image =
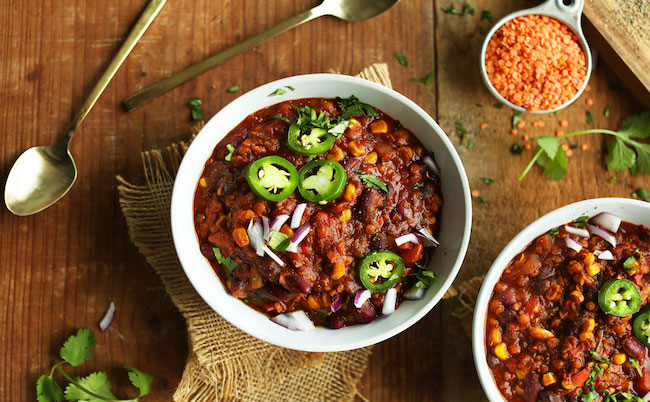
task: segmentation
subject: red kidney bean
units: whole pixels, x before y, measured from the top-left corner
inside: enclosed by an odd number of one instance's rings
[[[623,346],[626,352],[631,356],[637,359],[642,359],[645,355],[645,347],[637,340],[632,336],[628,335],[627,337],[623,339]]]

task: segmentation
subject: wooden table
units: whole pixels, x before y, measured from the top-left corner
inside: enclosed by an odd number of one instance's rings
[[[236,1],[210,0],[170,0],[99,101],[71,146],[80,173],[75,187],[60,203],[35,216],[19,218],[0,207],[0,400],[35,400],[35,380],[48,370],[63,340],[77,327],[91,327],[98,333],[95,355],[78,373],[108,368],[118,395],[126,393],[128,381],[119,366],[126,363],[152,373],[156,379],[151,400],[169,400],[182,372],[187,351],[184,322],[170,302],[157,277],[129,241],[117,200],[115,174],[135,179],[141,176],[139,151],[159,147],[188,137],[190,124],[186,101],[200,95],[204,101],[204,115],[209,117],[237,96],[224,90],[238,84],[245,91],[269,81],[294,74],[335,71],[351,74],[376,61],[388,62],[395,89],[411,98],[437,119],[457,145],[473,187],[488,199],[489,203],[474,202],[475,216],[470,249],[459,280],[484,271],[511,237],[539,215],[573,201],[598,196],[628,196],[636,187],[650,187],[649,179],[604,171],[599,135],[584,139],[587,151],[575,150],[569,162],[569,174],[562,182],[548,182],[536,168],[521,184],[515,179],[530,158],[530,151],[515,157],[507,151],[513,142],[524,144],[523,138],[509,136],[511,110],[497,108],[478,76],[477,53],[483,37],[478,27],[482,9],[490,10],[495,18],[524,5],[519,1],[472,1],[477,13],[471,17],[443,14],[440,9],[450,1],[405,0],[387,14],[367,23],[347,23],[324,17],[276,38],[236,58],[129,115],[121,109],[119,102],[130,93],[312,6],[313,0]],[[16,157],[27,147],[56,142],[147,1],[143,0],[27,0],[6,2],[0,8],[0,175],[4,178]],[[452,315],[455,302],[443,302],[411,329],[377,347],[359,389],[371,401],[474,400],[484,398],[472,363],[470,339]],[[554,131],[562,119],[569,121],[569,129],[587,128],[584,102],[591,97],[596,127],[617,128],[622,116],[635,112],[635,103],[625,90],[616,89],[616,76],[600,60],[591,81],[591,90],[558,117],[544,116],[545,128],[530,128],[533,116],[523,116],[528,125],[520,134],[540,135]],[[96,326],[111,299],[118,306],[115,324],[105,335]],[[470,150],[460,143],[453,124],[462,120],[476,146]],[[436,81],[426,86],[408,80],[436,72]],[[398,50],[409,58],[409,67],[401,67],[392,56]],[[490,177],[496,182],[487,188],[480,178]],[[605,106],[612,110],[609,118],[602,117]],[[477,128],[482,121],[489,125],[484,131]]]

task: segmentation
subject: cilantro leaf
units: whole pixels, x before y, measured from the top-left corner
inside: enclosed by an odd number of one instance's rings
[[[139,398],[146,395],[150,393],[151,385],[153,381],[153,377],[149,374],[128,365],[122,366],[128,371],[128,375],[129,379],[134,386],[139,389],[140,393],[138,397]]]
[[[550,159],[554,159],[558,151],[561,147],[558,138],[554,137],[541,137],[537,140],[538,144],[547,155]]]
[[[592,111],[586,110],[586,112],[585,112],[588,123],[593,125],[594,121],[594,118],[591,112]]]
[[[37,402],[59,402],[64,401],[64,396],[63,391],[59,385],[51,377],[46,375],[42,375],[37,382]]]
[[[488,201],[486,197],[482,196],[478,196],[477,199],[482,203],[488,203]]]
[[[451,14],[457,15],[461,15],[461,11],[455,8],[454,4],[453,3],[448,7],[441,7],[441,10],[446,13]]]
[[[291,121],[287,118],[282,115],[282,114],[279,113],[272,117],[275,119],[283,120],[284,121],[290,124],[291,124]]]
[[[226,89],[227,94],[228,93],[234,93],[238,91],[239,91],[240,87],[238,86],[232,86]]]
[[[517,110],[515,110],[513,111],[512,124],[512,128],[515,129],[517,128],[517,124],[521,121],[521,116],[522,112]]]
[[[466,0],[462,8],[462,15],[468,15],[466,14],[474,15],[475,11],[475,10]]]
[[[195,97],[195,98],[187,102],[188,107],[189,105],[192,120],[196,121],[202,119],[202,101],[200,97]]]
[[[490,11],[488,10],[483,10],[481,16],[481,20],[488,20],[489,22],[493,22],[493,17]]]
[[[282,95],[286,94],[286,91],[280,88],[278,88],[270,94],[267,96],[273,96]]]
[[[290,237],[284,233],[274,230],[269,233],[269,238],[268,245],[275,250],[282,252],[286,250],[290,243]]]
[[[351,121],[347,120],[343,120],[328,130],[328,133],[331,134],[337,138],[340,138],[347,128],[351,123]]]
[[[633,115],[626,118],[621,124],[621,128],[618,133],[626,136],[632,138],[647,138],[650,134],[650,111],[640,113],[639,115]]]
[[[408,66],[408,61],[407,59],[402,53],[398,52],[394,52],[394,56],[402,66]]]
[[[419,272],[415,273],[415,276],[417,280],[415,284],[416,287],[425,289],[430,287],[437,279],[437,277],[434,272],[428,269],[424,266],[422,264],[416,263],[416,267],[419,268]]]
[[[610,109],[608,105],[604,110],[603,115],[604,117],[608,118],[610,115]]]
[[[417,184],[413,186],[413,189],[417,189],[423,187],[425,184],[425,182],[421,182],[417,183]]]
[[[348,98],[343,98],[337,97],[336,101],[338,105],[344,112],[338,117],[339,121],[348,119],[355,116],[362,115],[366,117],[375,117],[380,114],[371,106],[367,104],[361,102],[356,96],[353,95]]]
[[[493,106],[498,109],[502,109],[504,106],[504,104],[499,102],[498,102],[493,105]]]
[[[423,77],[421,77],[411,78],[410,81],[423,83],[425,85],[430,83],[434,81],[435,76],[433,73],[429,73],[429,74]]]
[[[229,152],[228,153],[225,157],[225,161],[231,161],[232,156],[235,150],[234,146],[231,144],[227,144],[226,147],[227,148]]]
[[[632,196],[633,197],[642,199],[648,202],[650,202],[650,195],[647,189],[643,188],[638,188],[631,194]]]
[[[494,183],[494,180],[490,178],[484,177],[483,176],[482,180],[486,185],[490,185],[490,184]]]
[[[560,232],[558,227],[554,227],[556,228],[551,228],[547,233],[553,237],[557,236],[559,233]]]
[[[101,371],[93,373],[84,378],[75,377],[75,380],[78,385],[91,392],[99,396],[113,400],[118,399],[110,392],[111,385],[106,373]],[[65,398],[70,401],[97,402],[103,402],[103,401],[90,395],[75,384],[69,383],[65,390]]]
[[[94,352],[89,348],[95,346],[95,337],[92,330],[85,328],[78,329],[77,335],[71,335],[65,342],[60,350],[60,357],[65,361],[74,367],[78,366],[88,360]]]
[[[468,139],[467,142],[466,148],[469,150],[473,149],[475,147],[475,143],[470,139]]]
[[[295,88],[292,86],[284,86],[287,88],[291,91],[295,91]]]
[[[510,148],[510,152],[514,155],[520,155],[523,153],[523,149],[519,144],[515,143],[514,142]]]
[[[559,147],[556,154],[554,159],[549,159],[545,165],[544,175],[548,177],[549,179],[554,181],[561,180],[567,173],[567,161],[566,157],[565,152],[561,147]]]
[[[234,271],[234,270],[239,264],[234,260],[228,257],[223,256],[219,248],[217,247],[213,247],[213,251],[217,260],[218,263],[222,265],[230,272]]]
[[[362,170],[356,169],[355,171],[360,179],[361,179],[362,183],[368,187],[372,188],[376,188],[388,193],[387,185],[374,175],[370,174],[365,174]]]
[[[647,175],[650,175],[650,144],[643,144],[641,145],[633,145],[636,152],[636,156],[637,166],[638,170]]]
[[[636,165],[636,155],[633,150],[627,147],[622,140],[617,137],[615,137],[612,142],[613,145],[610,146],[606,160],[607,169],[609,170],[620,171],[635,167]]]

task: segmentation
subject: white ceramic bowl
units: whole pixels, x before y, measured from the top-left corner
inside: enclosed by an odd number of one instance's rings
[[[488,272],[480,290],[477,300],[473,319],[472,336],[474,360],[480,381],[486,395],[490,401],[504,401],[487,364],[485,341],[485,328],[488,304],[493,292],[493,288],[499,280],[504,269],[508,266],[512,259],[526,248],[532,241],[552,228],[564,224],[584,215],[593,216],[602,212],[610,212],[617,215],[630,222],[650,226],[650,203],[633,199],[619,198],[596,198],[582,201],[567,205],[551,212],[536,220],[513,238],[498,256]]]
[[[469,240],[471,224],[471,202],[468,181],[461,161],[447,136],[430,116],[413,102],[395,91],[373,82],[349,76],[332,74],[312,74],[286,78],[263,85],[244,94],[225,107],[210,120],[193,141],[181,163],[175,182],[171,206],[172,233],[177,254],[187,276],[196,290],[209,306],[232,324],[251,335],[278,346],[305,351],[338,351],[354,349],[377,343],[397,334],[414,324],[435,306],[456,277],[465,255]],[[194,192],[207,160],[218,143],[248,115],[261,109],[286,100],[315,97],[330,98],[354,95],[363,101],[379,108],[401,122],[416,135],[426,148],[435,152],[435,159],[441,171],[442,194],[445,200],[442,212],[439,240],[441,244],[428,265],[439,278],[420,301],[406,301],[392,314],[368,324],[333,330],[321,328],[306,332],[291,331],[274,323],[265,315],[254,310],[229,294],[209,263],[200,252],[193,222],[193,202]],[[278,88],[285,88],[286,94],[279,96],[268,96]],[[287,90],[287,86],[294,87],[294,91]]]

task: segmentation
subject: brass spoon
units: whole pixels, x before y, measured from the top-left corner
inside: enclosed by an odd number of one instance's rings
[[[236,55],[254,47],[264,41],[306,22],[322,16],[329,15],[351,22],[368,20],[377,16],[388,10],[401,0],[324,0],[321,4],[309,10],[291,18],[271,28],[219,53],[193,65],[138,92],[126,98],[122,102],[126,110],[131,111],[147,103],[163,94]]]
[[[73,159],[68,149],[71,140],[75,132],[96,102],[110,81],[138,41],[162,8],[167,0],[151,0],[145,9],[115,56],[91,92],[73,121],[62,141],[55,145],[32,147],[19,156],[9,172],[5,188],[4,199],[8,209],[13,213],[20,216],[30,215],[39,212],[55,203],[69,191],[77,177],[77,170]]]

